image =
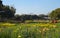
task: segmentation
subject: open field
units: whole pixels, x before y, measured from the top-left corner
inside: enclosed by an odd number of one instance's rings
[[[60,23],[53,24],[51,23],[15,23],[17,24],[11,23],[0,23],[0,38],[60,38]]]

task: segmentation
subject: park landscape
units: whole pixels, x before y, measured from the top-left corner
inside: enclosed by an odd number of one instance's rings
[[[0,38],[60,38],[60,8],[59,8],[52,10],[52,12],[47,15],[42,14],[38,15],[30,15],[32,14],[28,15],[27,14],[19,15],[15,15],[16,9],[14,7],[6,6],[2,4],[2,0],[0,0]]]

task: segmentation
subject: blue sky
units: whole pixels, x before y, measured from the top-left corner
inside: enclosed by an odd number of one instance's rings
[[[53,10],[57,8],[60,8],[60,0],[3,0],[3,4],[5,5],[14,6],[16,9],[16,14],[47,14],[51,12]]]

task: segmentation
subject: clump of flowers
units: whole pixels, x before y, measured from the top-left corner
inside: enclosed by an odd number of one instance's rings
[[[51,29],[45,27],[45,29],[44,27],[42,31],[47,31]]]
[[[8,23],[5,23],[1,25],[7,27],[14,26],[16,25],[14,24]]]

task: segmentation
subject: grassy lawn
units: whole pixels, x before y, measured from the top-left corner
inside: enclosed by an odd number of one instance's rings
[[[60,23],[53,24],[49,23],[15,23],[17,24],[9,23],[0,23],[0,38],[60,38]]]

